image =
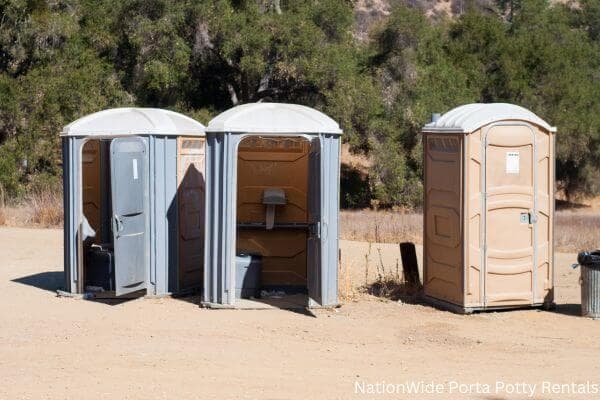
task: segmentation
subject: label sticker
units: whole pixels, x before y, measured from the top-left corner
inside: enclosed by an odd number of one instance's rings
[[[133,159],[132,161],[133,165],[133,179],[136,180],[138,179],[138,166],[137,159]]]
[[[519,174],[520,170],[520,157],[519,152],[507,152],[506,155],[506,173],[509,174]]]

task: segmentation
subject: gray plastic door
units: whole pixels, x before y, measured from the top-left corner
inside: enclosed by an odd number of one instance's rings
[[[321,271],[321,206],[322,202],[321,177],[321,157],[320,140],[314,138],[311,142],[311,146],[309,154],[309,191],[308,189],[309,218],[310,228],[307,243],[307,271],[308,279],[309,305],[313,305],[313,303],[322,304]]]
[[[113,221],[115,279],[116,295],[118,296],[146,288],[147,243],[148,189],[147,168],[148,160],[145,142],[139,137],[115,138],[111,143],[111,178]]]

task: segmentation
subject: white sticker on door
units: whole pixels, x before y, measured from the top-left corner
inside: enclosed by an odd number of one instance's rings
[[[507,152],[506,155],[506,173],[509,174],[519,174],[520,168],[520,157],[519,152]]]
[[[132,159],[133,167],[133,179],[136,180],[138,179],[138,166],[137,159]]]

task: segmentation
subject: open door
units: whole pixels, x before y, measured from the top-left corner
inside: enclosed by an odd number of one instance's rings
[[[111,179],[113,214],[114,257],[116,295],[118,296],[146,288],[147,245],[148,187],[147,170],[148,160],[146,147],[143,139],[136,137],[114,139],[111,143]]]
[[[322,304],[321,271],[321,199],[322,195],[321,186],[321,159],[320,142],[317,138],[311,141],[311,146],[309,154],[309,188],[308,192],[309,218],[309,231],[307,243],[307,278],[309,298],[309,305],[313,305],[312,303]]]
[[[485,154],[485,223],[486,227],[485,238],[485,305],[489,307],[533,303],[535,286],[536,229],[535,176],[535,137],[533,131],[527,125],[495,125],[487,132]]]

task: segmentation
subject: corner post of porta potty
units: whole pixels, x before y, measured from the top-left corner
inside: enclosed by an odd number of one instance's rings
[[[204,232],[204,126],[191,118],[167,110],[144,108],[120,108],[106,110],[85,116],[64,127],[62,132],[64,200],[64,259],[65,281],[64,293],[109,297],[135,293],[153,296],[161,296],[201,287]]]
[[[527,109],[512,104],[494,103],[490,104],[471,104],[458,107],[435,119],[423,128],[424,181],[424,290],[426,298],[434,304],[460,312],[532,306],[552,306],[554,299],[554,238],[555,150],[554,146],[556,129]]]
[[[244,293],[279,292],[306,295],[306,307],[330,307],[338,304],[337,286],[338,281],[340,141],[342,132],[337,123],[317,110],[295,104],[257,103],[234,107],[211,120],[207,129],[206,198],[206,229],[204,262],[205,268],[202,302],[205,307],[240,307]]]

